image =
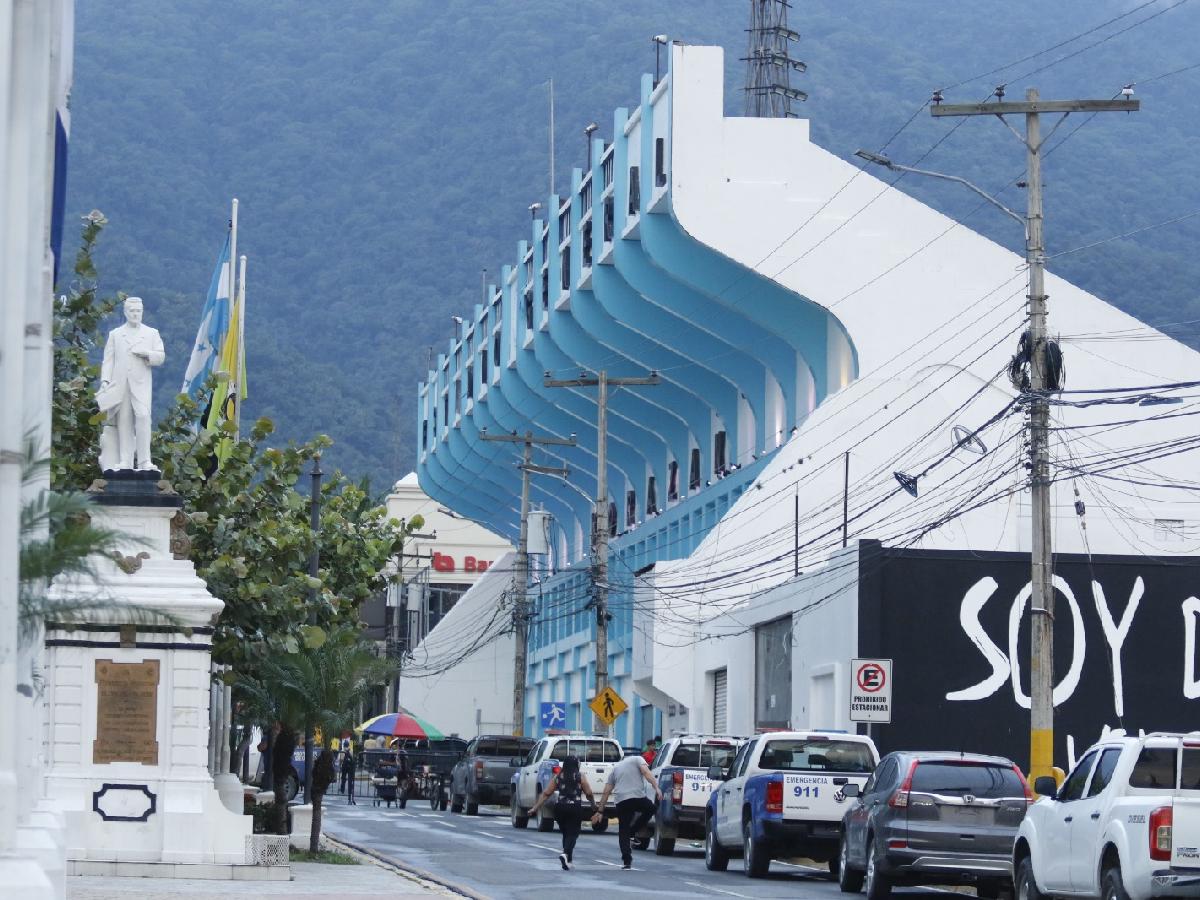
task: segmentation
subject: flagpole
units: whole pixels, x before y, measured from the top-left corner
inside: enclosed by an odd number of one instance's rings
[[[240,420],[242,395],[244,388],[242,381],[245,371],[245,357],[244,328],[246,316],[246,275],[247,257],[243,254],[239,260],[239,278],[240,290],[238,302],[238,331],[237,390],[235,401],[235,436],[240,439]]]
[[[237,299],[235,262],[237,254],[238,207],[239,203],[237,198],[233,198],[231,208],[230,231],[229,274],[228,296],[232,305]]]

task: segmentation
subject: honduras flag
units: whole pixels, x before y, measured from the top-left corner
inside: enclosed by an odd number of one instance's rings
[[[228,234],[213,274],[192,353],[185,374],[181,392],[195,400],[216,365],[230,325],[229,269],[230,263],[230,237]]]
[[[58,286],[63,238],[64,217],[67,198],[67,167],[70,124],[69,97],[73,79],[74,3],[54,4],[55,13],[59,18],[57,23],[58,35],[56,46],[58,58],[58,71],[53,73],[55,96],[55,106],[52,208],[50,224],[50,246],[53,258],[53,285]]]

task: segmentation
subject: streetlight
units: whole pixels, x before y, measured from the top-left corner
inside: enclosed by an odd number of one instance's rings
[[[584,129],[586,149],[585,157],[587,169],[590,170],[592,162],[591,155],[591,135],[599,129],[598,124],[593,121],[588,124]]]
[[[1021,224],[1024,230],[1027,226],[1027,219],[1007,207],[991,195],[971,182],[963,178],[942,173],[905,166],[895,162],[888,157],[859,148],[854,155],[870,163],[879,165],[893,171],[915,174],[958,183],[966,187]]]
[[[531,219],[536,219],[538,213],[542,207],[541,203],[535,201],[529,205],[528,209],[531,215]]]
[[[452,342],[459,340],[460,330],[464,323],[463,317],[456,315],[450,315],[454,324],[454,327],[452,335]]]
[[[655,60],[656,62],[654,84],[656,87],[659,82],[660,78],[660,55],[661,47],[668,42],[668,35],[664,34],[656,34],[651,39],[655,46]]]

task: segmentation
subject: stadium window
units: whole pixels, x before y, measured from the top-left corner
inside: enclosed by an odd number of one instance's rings
[[[698,490],[701,484],[701,467],[700,450],[697,448],[691,450],[690,468],[689,477],[689,490]]]

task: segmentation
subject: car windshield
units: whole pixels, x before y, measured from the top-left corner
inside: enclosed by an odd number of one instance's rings
[[[574,755],[584,762],[616,762],[624,757],[622,748],[614,742],[601,739],[571,739],[559,739],[554,745],[550,757],[561,761],[570,755]]]
[[[867,744],[852,741],[823,739],[780,739],[767,741],[758,763],[759,768],[786,771],[823,771],[853,773],[870,773],[874,768],[874,761]]]
[[[516,756],[524,756],[533,745],[533,741],[529,739],[509,738],[494,738],[482,739],[478,742],[475,752],[477,756],[493,756],[510,758]]]
[[[919,762],[913,773],[911,789],[916,792],[961,796],[970,795],[982,799],[1025,798],[1025,788],[1013,767],[995,764],[949,761]]]
[[[729,766],[737,750],[736,746],[728,742],[707,742],[703,743],[682,743],[677,746],[668,764],[673,766],[705,768],[716,765],[725,768]]]

